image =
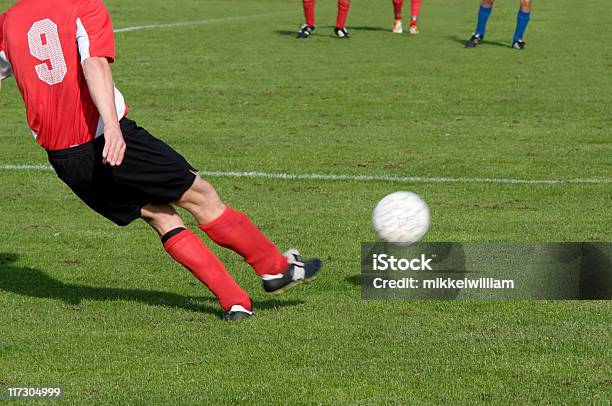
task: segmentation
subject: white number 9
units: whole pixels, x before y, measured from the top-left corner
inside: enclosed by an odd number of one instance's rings
[[[28,41],[31,55],[44,63],[34,66],[40,80],[50,85],[54,85],[62,82],[67,72],[67,68],[60,42],[57,25],[49,19],[45,19],[34,23],[28,32]],[[45,62],[49,60],[49,65]]]

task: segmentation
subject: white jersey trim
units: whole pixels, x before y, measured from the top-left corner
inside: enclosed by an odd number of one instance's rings
[[[77,18],[76,23],[77,28],[76,32],[76,36],[80,58],[81,62],[82,62],[90,57],[90,42],[88,34],[80,19],[81,18]]]

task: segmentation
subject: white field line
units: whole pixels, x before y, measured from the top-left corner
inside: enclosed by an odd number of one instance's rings
[[[226,171],[199,171],[201,175],[205,177],[238,178],[256,178],[290,180],[312,180],[365,182],[374,181],[396,183],[473,183],[496,184],[556,185],[565,184],[612,184],[612,179],[607,178],[597,179],[531,179],[509,178],[447,177],[438,177],[375,175],[327,174],[319,174],[315,173],[299,174],[281,173]],[[7,171],[52,171],[51,166],[44,164],[5,164],[0,166],[0,170]]]
[[[169,28],[199,25],[203,25],[212,23],[229,22],[262,17],[266,17],[283,14],[288,14],[288,12],[278,12],[274,13],[260,14],[244,16],[226,17],[214,19],[207,19],[188,21],[170,23],[130,26],[122,28],[114,29],[114,33],[119,33],[150,29]]]

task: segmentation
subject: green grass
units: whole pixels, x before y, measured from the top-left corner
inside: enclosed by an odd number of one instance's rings
[[[252,271],[233,253],[213,247],[238,281],[253,296],[259,313],[252,322],[225,324],[211,294],[164,253],[156,236],[140,221],[122,230],[89,211],[51,172],[0,170],[0,384],[64,385],[68,404],[360,403],[529,404],[611,404],[612,307],[609,302],[360,302],[358,244],[374,239],[369,222],[371,208],[384,195],[399,188],[416,191],[430,203],[433,224],[426,241],[612,241],[612,193],[610,184],[507,185],[474,183],[408,183],[212,178],[225,201],[246,212],[282,247],[297,246],[307,255],[319,255],[327,262],[321,279],[274,299],[265,295]],[[484,46],[466,51],[461,44],[473,27],[478,2],[432,0],[424,4],[420,37],[391,35],[391,5],[355,1],[348,20],[354,37],[347,42],[333,39],[334,2],[319,2],[317,33],[306,42],[292,38],[302,18],[298,1],[108,1],[115,27],[253,15],[252,19],[117,34],[116,82],[131,106],[130,116],[185,154],[197,168],[214,171],[247,171],[449,177],[492,177],[534,179],[610,178],[612,174],[611,112],[612,68],[606,1],[596,0],[577,7],[570,0],[536,3],[527,35],[527,51],[519,53],[507,48],[514,28],[516,1],[499,2],[492,16]],[[15,82],[9,79],[0,93],[0,165],[44,163],[47,155],[30,139]],[[10,4],[0,0],[0,11]]]

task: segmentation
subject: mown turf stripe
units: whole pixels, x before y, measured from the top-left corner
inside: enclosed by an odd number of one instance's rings
[[[138,25],[115,29],[114,32],[119,33],[150,29],[154,29],[180,27],[198,25],[203,25],[213,23],[227,22],[243,20],[256,18],[273,16],[281,14],[288,14],[288,12],[277,12],[275,13],[271,13],[242,16],[226,17],[214,19],[207,19],[188,21],[160,24]]]
[[[397,176],[385,175],[361,175],[339,174],[319,174],[315,173],[303,174],[277,173],[258,172],[252,171],[248,172],[234,171],[200,171],[199,173],[205,177],[263,178],[270,179],[295,180],[315,180],[338,181],[375,181],[405,183],[473,183],[506,184],[550,185],[567,184],[608,184],[612,183],[612,179],[530,179],[508,178],[448,177]],[[16,171],[25,170],[38,170],[49,171],[53,169],[47,164],[6,164],[0,166],[0,170],[12,170]]]

